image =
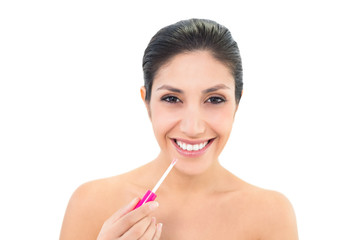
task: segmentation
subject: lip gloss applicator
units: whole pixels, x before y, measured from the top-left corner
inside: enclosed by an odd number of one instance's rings
[[[155,193],[159,187],[171,170],[176,163],[177,161],[177,159],[173,159],[173,160],[170,165],[160,179],[152,190],[153,191],[148,190],[143,197],[138,203],[135,207],[134,209],[135,209],[150,201],[154,201],[157,196]]]

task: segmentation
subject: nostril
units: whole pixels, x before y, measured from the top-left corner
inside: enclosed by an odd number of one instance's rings
[[[201,119],[192,117],[190,118],[186,118],[181,122],[180,129],[183,133],[190,137],[196,137],[200,134],[203,134],[205,131],[205,125]]]

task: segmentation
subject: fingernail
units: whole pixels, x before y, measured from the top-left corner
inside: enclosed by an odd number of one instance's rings
[[[159,231],[163,230],[162,229],[163,224],[162,223],[158,223],[157,226],[157,230]]]
[[[149,208],[152,210],[157,208],[159,205],[159,203],[155,201],[154,201],[149,204]]]

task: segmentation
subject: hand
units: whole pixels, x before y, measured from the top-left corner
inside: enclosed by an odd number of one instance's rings
[[[105,221],[99,234],[97,240],[136,240],[156,240],[160,239],[161,232],[162,228],[162,223],[156,224],[156,218],[149,216],[158,206],[158,202],[149,202],[134,210],[133,210],[136,205],[141,199],[137,198],[133,200],[126,206],[114,213],[110,218]]]

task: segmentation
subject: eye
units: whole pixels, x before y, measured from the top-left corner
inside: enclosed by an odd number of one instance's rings
[[[206,102],[209,103],[214,104],[218,104],[222,103],[226,101],[224,98],[220,97],[211,97],[207,99]]]
[[[165,96],[161,98],[161,100],[169,103],[177,103],[181,102],[180,99],[174,96]]]

